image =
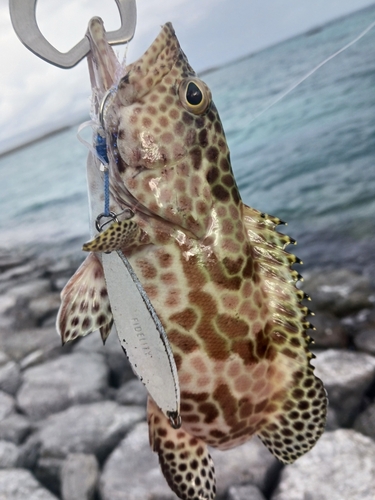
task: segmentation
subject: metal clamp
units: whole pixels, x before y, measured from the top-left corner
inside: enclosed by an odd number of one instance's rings
[[[117,214],[111,211],[107,214],[103,212],[97,216],[95,223],[96,228],[98,232],[102,232],[103,231],[105,226],[114,222],[118,222]],[[106,219],[105,222],[101,223],[102,219]]]
[[[66,53],[62,53],[50,44],[42,34],[38,26],[36,19],[36,8],[37,0],[10,0],[10,15],[14,30],[22,43],[33,53],[44,60],[56,66],[66,69],[73,67],[85,57],[90,51],[89,39],[85,36],[82,40]],[[127,43],[133,38],[136,25],[136,0],[115,0],[118,7],[121,20],[121,25],[120,29],[111,32],[107,32],[107,39],[109,44],[114,45]]]
[[[178,429],[181,427],[182,423],[182,419],[180,414],[176,411],[170,411],[166,413],[169,419],[169,422],[173,429]]]

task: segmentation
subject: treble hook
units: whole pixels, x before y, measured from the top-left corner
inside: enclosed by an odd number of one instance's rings
[[[36,8],[37,0],[10,0],[10,14],[13,27],[20,41],[33,53],[44,60],[56,66],[66,69],[73,67],[85,57],[90,51],[90,46],[88,38],[86,36],[71,49],[65,53],[60,52],[48,42],[39,29],[36,19]],[[119,11],[121,21],[121,25],[119,29],[111,32],[107,32],[107,39],[109,44],[114,45],[127,43],[133,38],[136,25],[136,0],[115,0]]]

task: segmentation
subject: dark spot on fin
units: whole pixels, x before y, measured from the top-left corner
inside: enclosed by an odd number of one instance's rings
[[[76,339],[79,336],[84,336],[100,328],[103,340],[107,338],[112,327],[113,319],[107,294],[101,293],[106,287],[102,266],[99,260],[94,254],[90,254],[65,286],[61,294],[61,304],[58,315],[56,325],[58,333],[60,334],[63,346],[66,342]]]
[[[323,432],[325,425],[327,400],[326,393],[321,380],[314,376],[312,367],[310,365],[304,375],[295,386],[288,391],[288,396],[283,406],[283,410],[275,416],[274,421],[265,426],[259,434],[260,438],[270,451],[282,462],[286,464],[292,463],[298,458],[312,448]]]

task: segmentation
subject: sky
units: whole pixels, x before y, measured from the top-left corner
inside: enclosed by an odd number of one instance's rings
[[[182,47],[194,69],[198,72],[211,67],[217,66],[262,49],[344,15],[373,4],[373,0],[137,0],[137,26],[135,36],[128,48],[127,59],[130,63],[142,54],[157,35],[161,25],[168,21],[172,21]],[[25,48],[14,33],[9,16],[8,0],[0,0],[0,153],[57,128],[78,121],[88,113],[90,89],[87,65],[84,60],[73,69],[65,70],[50,65],[37,57]],[[87,27],[88,20],[95,15],[102,16],[107,32],[119,28],[120,21],[115,0],[38,0],[36,16],[41,31],[48,40],[62,52],[67,51],[83,37]]]

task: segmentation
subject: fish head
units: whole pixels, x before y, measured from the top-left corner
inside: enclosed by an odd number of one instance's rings
[[[195,73],[180,46],[172,25],[168,23],[163,26],[159,35],[141,58],[127,67],[127,72],[121,80],[105,112],[105,127],[110,133],[117,180],[114,184],[122,184],[148,213],[162,218],[192,232],[197,237],[203,237],[212,224],[213,216],[212,211],[216,203],[239,203],[240,198],[230,165],[229,152],[222,125],[209,88]]]

